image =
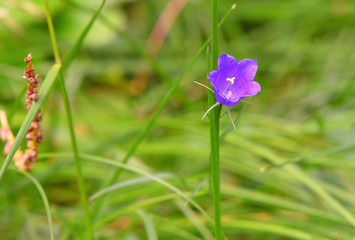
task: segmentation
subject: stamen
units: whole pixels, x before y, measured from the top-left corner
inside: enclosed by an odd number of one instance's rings
[[[226,96],[227,99],[230,99],[232,95],[232,92],[230,91],[229,90]]]
[[[226,78],[226,81],[229,81],[233,86],[235,78],[236,77],[231,77],[233,78]]]

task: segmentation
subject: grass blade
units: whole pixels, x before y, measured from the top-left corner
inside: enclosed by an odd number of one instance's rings
[[[101,4],[92,17],[90,21],[86,26],[85,28],[81,33],[79,37],[70,51],[63,61],[62,66],[61,72],[64,73],[67,69],[72,61],[80,50],[83,44],[84,40],[94,23],[97,19],[101,12],[106,2],[106,0],[102,0]]]
[[[160,184],[164,186],[172,191],[185,200],[189,199],[188,198],[182,191],[169,183],[151,174],[136,167],[118,162],[110,159],[93,155],[80,153],[80,158],[83,159],[90,161],[106,164],[115,167],[121,168],[128,171],[150,178],[151,180]],[[190,204],[200,212],[206,219],[208,221],[212,224],[212,220],[210,217],[202,207],[194,201],[190,199]],[[74,155],[71,153],[48,153],[46,154],[41,154],[41,156],[54,157],[71,157]]]
[[[155,225],[153,221],[148,214],[147,214],[143,211],[139,209],[136,212],[136,213],[140,218],[143,222],[147,235],[148,240],[158,240],[158,237],[156,231]]]
[[[234,122],[235,127],[237,127],[237,125],[242,115],[245,110],[247,105],[249,104],[246,102],[240,111],[235,121]],[[220,136],[219,141],[222,142],[227,135],[233,130],[233,126],[231,126]]]
[[[53,240],[54,240],[54,235],[52,217],[51,211],[50,209],[48,199],[44,190],[39,181],[29,173],[25,171],[21,171],[16,169],[11,169],[23,175],[27,178],[34,184],[38,191],[42,199],[45,209],[47,216],[49,228],[50,235],[50,239]]]
[[[324,189],[321,185],[314,180],[307,176],[304,172],[297,168],[293,165],[285,165],[283,168],[286,172],[297,179],[304,184],[320,197],[326,203],[335,211],[346,220],[355,228],[355,219],[353,215]],[[241,146],[250,151],[261,157],[265,158],[275,164],[279,164],[283,162],[283,160],[272,152],[265,148],[254,143],[250,143],[245,140],[240,138],[238,142]]]
[[[186,206],[196,193],[201,187],[207,179],[205,178],[201,180],[197,185],[190,195],[186,201],[185,200],[184,206]]]
[[[120,182],[118,183],[103,189],[93,194],[89,199],[91,201],[92,201],[99,197],[103,195],[119,189],[125,187],[138,184],[147,182],[152,180],[148,177],[142,177],[138,178],[132,179],[126,181]],[[156,174],[152,174],[155,176],[162,179],[170,178],[174,178],[175,176],[174,174],[168,173],[158,173]]]
[[[180,210],[186,217],[195,227],[201,234],[205,240],[212,240],[214,239],[213,236],[203,223],[201,220],[194,212],[190,207],[185,204],[179,199],[175,200],[175,202]]]
[[[259,231],[263,233],[272,233],[273,235],[277,235],[291,238],[297,240],[308,240],[315,239],[308,233],[310,232],[306,232],[288,227],[283,226],[271,223],[262,222],[258,221],[246,220],[237,219],[239,220],[230,221],[224,224],[225,228],[249,230],[254,233],[254,231]]]

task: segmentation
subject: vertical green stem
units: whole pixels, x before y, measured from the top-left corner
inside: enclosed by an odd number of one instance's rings
[[[215,227],[215,240],[221,240],[222,238],[220,210],[220,180],[219,157],[219,108],[215,107],[211,112],[209,116],[210,125],[210,129],[211,163],[212,184],[213,200],[214,209]],[[218,19],[217,4],[217,0],[211,0],[212,14],[212,52],[212,68],[216,70],[218,63]],[[216,103],[214,93],[210,92],[208,94],[208,102],[210,107]]]
[[[68,124],[71,140],[72,148],[73,150],[75,163],[77,171],[78,179],[78,183],[79,191],[81,202],[83,208],[87,233],[88,236],[90,240],[94,239],[88,204],[87,196],[85,188],[84,179],[81,166],[78,147],[74,130],[71,110],[68,96],[67,91],[65,87],[64,80],[62,74],[60,74],[59,78],[60,82],[60,86],[65,108]]]
[[[62,71],[58,77],[60,84],[61,92],[65,108],[70,133],[71,141],[78,178],[78,185],[81,202],[84,213],[86,228],[86,232],[89,239],[93,240],[94,238],[90,216],[87,197],[81,165],[79,156],[79,152],[75,134],[73,124],[73,120],[69,100],[64,81]],[[61,64],[61,59],[58,48],[55,33],[52,19],[50,13],[48,2],[47,0],[44,0],[44,2],[47,19],[52,45],[56,63]]]
[[[55,57],[55,61],[57,64],[61,64],[61,60],[58,47],[57,44],[56,37],[54,29],[53,23],[50,12],[48,2],[48,0],[44,0],[45,10],[48,26],[51,40],[53,51]]]

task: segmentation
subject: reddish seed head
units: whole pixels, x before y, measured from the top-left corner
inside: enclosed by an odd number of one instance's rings
[[[34,139],[34,137],[32,133],[28,133],[26,136],[27,141],[28,140],[30,140]]]
[[[36,158],[38,153],[37,151],[33,150],[28,152],[30,153],[29,154],[31,158]]]
[[[36,117],[35,116],[35,121],[40,122],[42,119],[42,115],[39,111]]]
[[[30,95],[30,99],[34,101],[36,101],[38,99],[38,95],[35,93],[34,93]]]
[[[42,119],[42,116],[40,112],[38,112],[34,120],[31,124],[28,130],[28,134],[26,135],[27,141],[27,149],[24,154],[21,161],[19,161],[16,165],[20,168],[28,171],[32,170],[32,164],[30,163],[37,161],[37,156],[38,152],[37,151],[39,144],[42,140],[42,133],[40,129],[39,130],[40,125],[39,124]],[[27,67],[24,72],[26,76],[24,76],[27,80],[27,84],[28,88],[27,93],[27,101],[26,108],[29,110],[34,102],[38,99],[39,87],[38,89],[39,75],[37,74],[35,75],[33,66],[31,62],[32,56],[30,53],[25,59],[26,64],[27,62]]]
[[[31,77],[29,77],[28,80],[28,84],[31,85],[35,84],[35,78]]]
[[[27,57],[24,58],[24,60],[27,64],[28,63],[30,62],[32,58],[32,54],[30,52]]]
[[[32,122],[30,126],[32,129],[30,130],[37,129],[39,128],[39,123],[35,121],[33,122]]]
[[[36,141],[38,144],[42,142],[43,141],[43,137],[41,136],[39,136],[36,140]]]
[[[33,148],[34,146],[34,145],[33,141],[28,141],[27,144],[28,149],[29,148]]]
[[[39,80],[39,76],[37,73],[34,78],[35,85],[36,84],[38,84]]]

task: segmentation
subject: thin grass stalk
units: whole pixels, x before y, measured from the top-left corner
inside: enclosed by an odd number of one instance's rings
[[[156,230],[155,224],[151,217],[146,213],[143,210],[139,209],[137,210],[136,211],[137,216],[138,215],[142,222],[146,231],[146,233],[148,240],[158,240],[158,236]]]
[[[90,240],[94,240],[93,232],[90,215],[88,203],[88,199],[85,186],[82,168],[79,155],[79,151],[77,143],[76,136],[74,131],[73,120],[71,109],[67,92],[62,74],[60,74],[59,79],[61,91],[62,96],[65,108],[68,124],[70,134],[71,142],[78,178],[78,183],[80,198],[84,214],[86,229],[87,234]]]
[[[42,186],[38,180],[28,172],[16,169],[10,169],[12,170],[19,173],[23,175],[27,178],[34,184],[38,191],[42,199],[45,209],[47,216],[48,223],[50,236],[50,240],[54,240],[54,234],[52,216],[51,211],[49,205],[48,199],[44,190]]]
[[[91,28],[99,16],[106,2],[106,0],[102,0],[102,1],[99,7],[95,12],[90,21],[81,33],[79,37],[74,45],[68,54],[64,59],[62,65],[61,72],[64,74],[67,69],[72,61],[76,56],[80,49],[83,44],[84,40],[88,33]]]
[[[181,81],[190,70],[194,64],[201,55],[208,45],[211,40],[211,35],[205,42],[202,47],[201,47],[193,58],[184,69],[178,78],[173,84],[163,99],[148,123],[146,124],[144,128],[140,133],[135,139],[131,147],[126,154],[122,161],[124,164],[128,162],[147,135],[155,123],[160,114],[164,109],[167,104],[174,93],[178,88]],[[101,206],[105,203],[106,196],[104,196],[98,200],[92,212],[92,217],[94,220],[101,210]],[[116,169],[112,177],[105,186],[109,186],[116,182],[122,170],[120,169]],[[231,12],[235,7],[234,3],[224,16],[220,22],[217,26],[217,28],[221,27]]]
[[[219,155],[219,108],[214,108],[210,113],[209,117],[210,127],[210,148],[211,164],[212,184],[213,202],[214,210],[215,232],[215,240],[222,240],[221,220],[220,199],[220,178]],[[218,60],[218,21],[217,0],[211,0],[212,16],[212,38],[211,43],[212,49],[211,53],[212,61],[212,69],[217,70]],[[216,99],[214,93],[208,91],[208,102],[210,108],[216,103]],[[212,88],[211,83],[208,87]]]
[[[162,179],[139,168],[129,165],[125,164],[106,158],[98,156],[87,154],[80,153],[80,158],[85,160],[92,161],[109,165],[128,171],[147,177],[153,181],[164,186],[172,191],[185,200],[189,199],[188,195],[179,189],[168,182]],[[198,203],[191,199],[190,198],[189,202],[195,209],[201,213],[208,223],[213,223],[213,221],[208,214]],[[71,157],[74,155],[71,153],[61,153],[55,152],[57,153],[52,153],[40,154],[40,157]],[[96,226],[101,226],[107,222],[102,220],[94,224]],[[114,219],[109,219],[112,220]]]
[[[208,174],[209,180],[208,178],[209,186],[209,193],[212,197],[213,191],[213,184],[212,175],[213,175],[212,171],[213,167],[212,166],[212,158],[211,153],[210,151],[209,162],[209,176]],[[206,72],[207,70],[206,77],[211,70],[212,72],[211,58],[211,54],[210,49],[211,48],[207,47],[206,56]],[[210,94],[212,95],[214,94],[210,91],[208,91],[208,99],[210,99]],[[211,89],[211,85],[212,84],[208,83],[209,89]],[[212,105],[215,103],[211,102]],[[210,106],[210,101],[209,104],[208,102],[209,106]]]
[[[53,22],[50,12],[48,2],[48,0],[44,0],[45,10],[46,17],[50,35],[53,51],[55,57],[55,61],[57,64],[61,64],[61,60],[59,50],[56,39]]]
[[[84,212],[85,223],[86,227],[86,235],[90,240],[94,240],[93,230],[92,227],[87,197],[81,165],[79,156],[79,152],[73,125],[73,120],[69,100],[62,72],[58,75],[59,79],[61,92],[65,108],[68,124],[70,134],[72,149],[73,149],[74,157],[78,178],[78,185],[81,202],[82,207]],[[52,43],[53,51],[55,56],[55,60],[57,63],[61,63],[61,59],[56,39],[53,23],[50,12],[48,2],[47,0],[44,0],[47,19],[50,35]]]

